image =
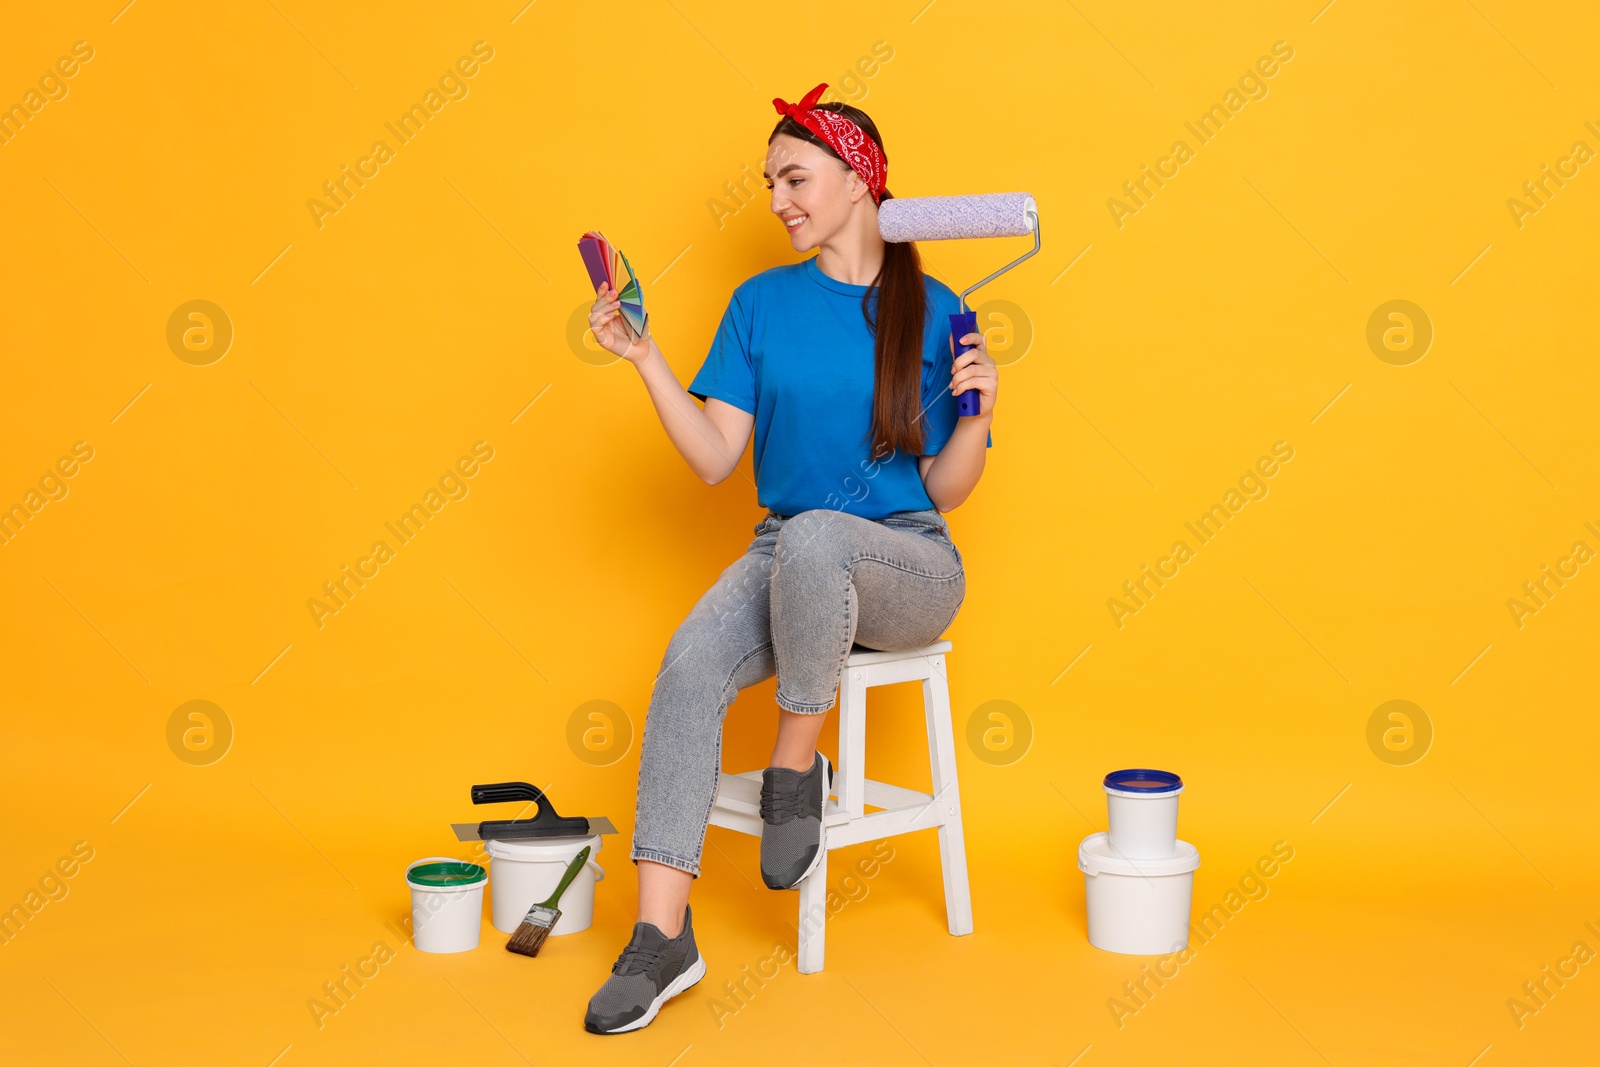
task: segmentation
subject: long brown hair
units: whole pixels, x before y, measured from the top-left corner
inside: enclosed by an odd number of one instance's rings
[[[872,422],[867,435],[872,439],[871,455],[875,458],[887,456],[895,447],[915,457],[923,448],[921,381],[923,345],[928,303],[920,257],[914,242],[886,242],[881,269],[862,297],[862,314],[875,339],[875,379]],[[782,116],[769,137],[769,144],[781,133],[816,145],[849,170],[849,166],[823,139],[788,116]],[[883,140],[871,118],[862,110],[838,100],[816,105],[852,120],[883,150]],[[869,304],[876,288],[879,322],[873,320]],[[885,186],[879,203],[893,198]]]

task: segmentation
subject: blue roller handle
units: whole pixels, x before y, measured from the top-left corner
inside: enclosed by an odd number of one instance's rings
[[[970,333],[977,333],[977,317],[975,311],[970,310],[950,315],[951,337],[956,359],[973,350],[973,346],[962,346],[958,339]],[[975,416],[980,414],[981,393],[975,388],[969,388],[956,395],[958,414],[962,416]]]

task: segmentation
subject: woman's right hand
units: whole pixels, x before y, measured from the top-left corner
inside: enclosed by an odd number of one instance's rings
[[[605,350],[621,358],[637,363],[644,359],[650,350],[652,339],[648,327],[643,338],[635,339],[629,331],[620,312],[620,301],[608,283],[602,282],[589,316],[590,326],[598,344]]]

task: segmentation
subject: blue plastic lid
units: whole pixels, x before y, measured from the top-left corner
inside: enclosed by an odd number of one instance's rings
[[[1116,771],[1106,774],[1103,783],[1104,787],[1129,792],[1145,792],[1154,793],[1169,792],[1182,786],[1182,780],[1177,774],[1163,770],[1131,768]]]

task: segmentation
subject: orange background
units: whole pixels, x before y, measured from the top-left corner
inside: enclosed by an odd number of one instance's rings
[[[1535,1063],[1595,1048],[1600,978],[1588,964],[1519,1024],[1508,1002],[1583,944],[1600,952],[1593,773],[1598,578],[1590,559],[1521,624],[1507,603],[1582,543],[1600,549],[1593,291],[1600,180],[1572,148],[1600,149],[1594,14],[1578,4],[1249,4],[1131,9],[1112,4],[674,4],[212,5],[110,1],[11,11],[0,39],[0,105],[39,103],[0,145],[6,253],[1,264],[0,506],[39,504],[0,548],[5,652],[0,908],[53,893],[0,948],[0,1018],[9,1062],[158,1063],[546,1062],[1071,1063]],[[574,242],[599,227],[640,271],[656,337],[683,382],[695,372],[734,285],[793,256],[759,184],[774,95],[794,100],[823,79],[883,129],[896,196],[1029,190],[1041,206],[1043,251],[977,294],[1001,381],[986,477],[951,520],[971,592],[948,636],[976,931],[946,934],[933,833],[899,837],[875,877],[844,882],[822,973],[781,972],[731,1018],[716,1011],[718,992],[792,936],[795,897],[759,888],[755,840],[713,829],[693,901],[709,978],[627,1039],[584,1034],[582,1010],[629,934],[636,898],[629,848],[642,716],[667,638],[759,519],[750,469],[707,488],[671,449],[635,374],[582,339],[590,294]],[[611,817],[594,926],[529,960],[500,951],[492,929],[473,953],[428,957],[397,938],[410,860],[468,853],[447,824],[477,818],[467,786],[512,778],[547,786],[563,813]],[[1180,835],[1200,849],[1194,905],[1206,911],[1281,840],[1295,855],[1160,992],[1120,1017],[1110,1003],[1149,961],[1088,945],[1076,844],[1104,824],[1103,773],[1126,765],[1182,773]],[[872,776],[926,788],[920,707],[910,686],[873,696]],[[335,613],[318,620],[307,605],[434,487],[448,502]],[[1027,250],[1016,240],[923,243],[927,269],[958,291]],[[729,710],[725,768],[763,767],[775,728],[770,681]],[[1185,530],[1281,441],[1294,451],[1209,544]],[[395,951],[376,977],[320,1027],[307,1002],[383,940]],[[1120,627],[1107,603],[1183,538],[1194,557]],[[1278,41],[1293,55],[1245,87],[1222,132],[1202,144],[1187,127],[1233,91]],[[405,144],[387,130],[479,43],[482,52]],[[335,213],[307,207],[382,139],[394,150]],[[1417,309],[1376,329],[1432,329],[1431,344],[1368,345],[1369,320],[1394,299]],[[612,704],[613,751],[568,743],[574,713]],[[192,750],[168,724],[190,700],[218,708]],[[1404,732],[1369,743],[1369,720],[1394,699],[1414,705]],[[1550,165],[1569,175],[1533,212],[1510,205]],[[182,306],[209,301],[211,338],[183,332]],[[440,482],[477,441],[493,453],[469,478]],[[1150,165],[1170,177],[1137,205],[1123,189]],[[836,853],[831,882],[870,850]]]

